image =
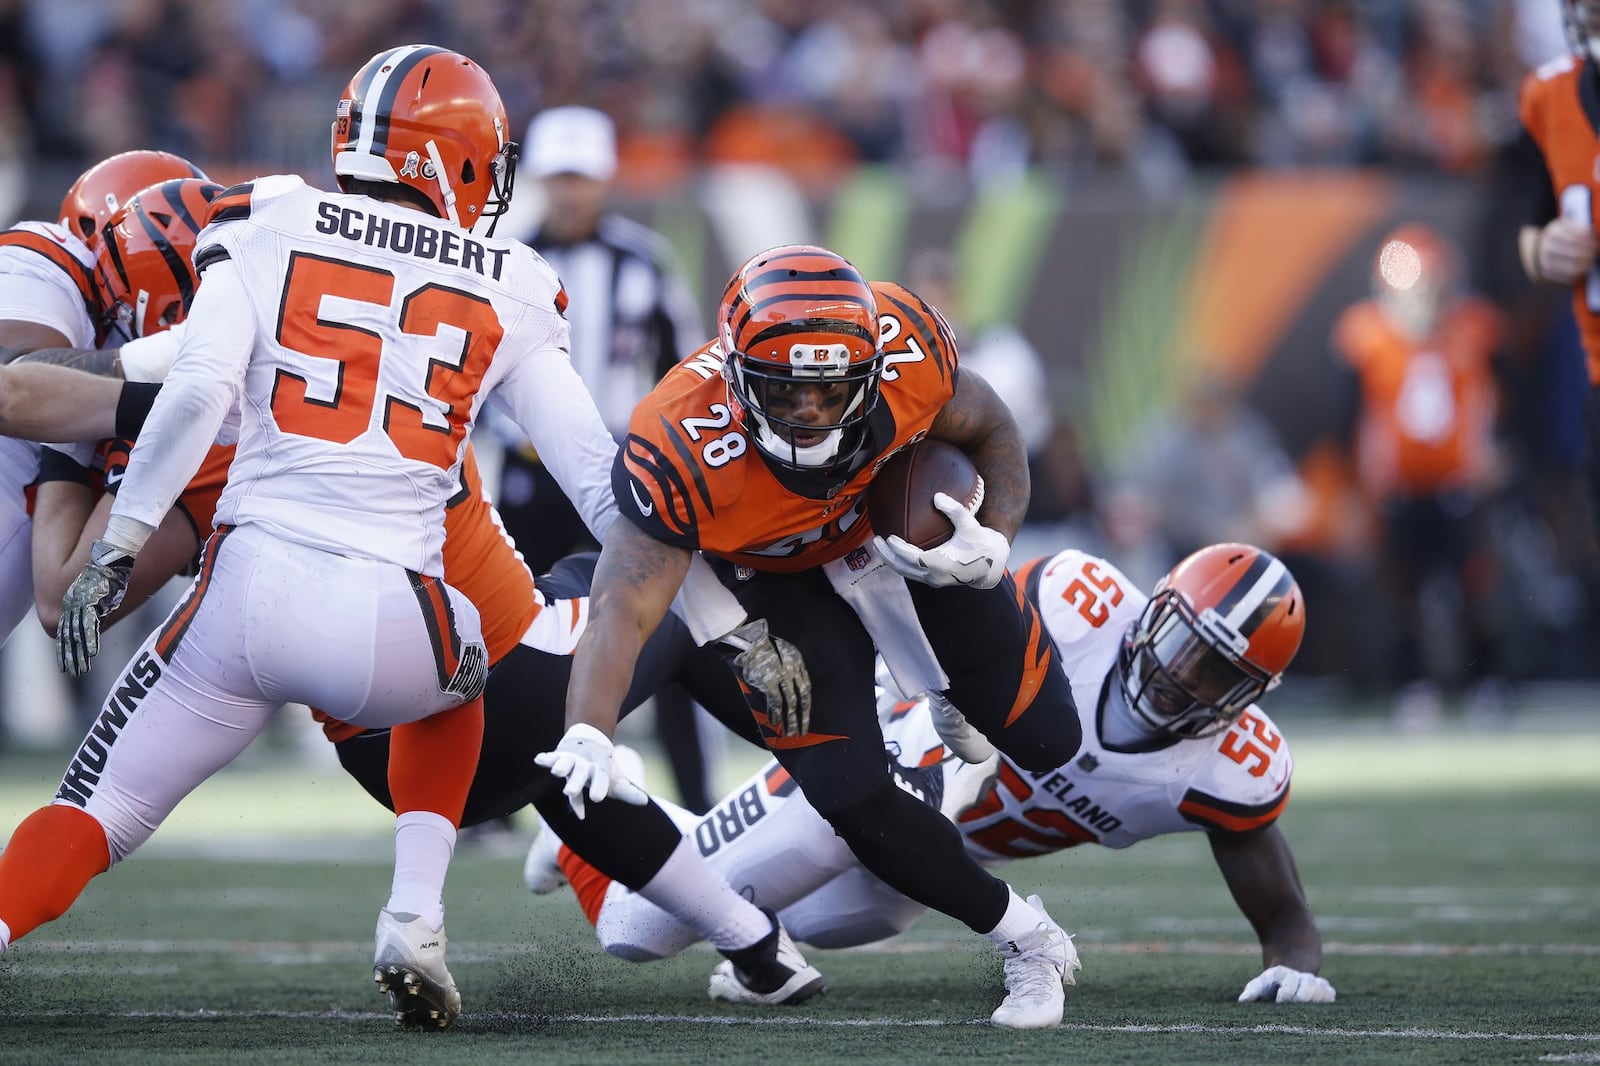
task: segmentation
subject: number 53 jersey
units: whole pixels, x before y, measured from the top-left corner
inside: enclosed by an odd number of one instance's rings
[[[1038,773],[1022,770],[1001,756],[983,774],[953,758],[944,761],[943,809],[961,828],[970,852],[987,862],[1039,855],[1088,842],[1119,849],[1158,835],[1188,830],[1246,831],[1273,823],[1287,802],[1293,762],[1286,742],[1260,707],[1251,706],[1230,729],[1213,737],[1177,740],[1135,752],[1106,747],[1100,729],[1108,700],[1121,700],[1115,665],[1125,631],[1138,617],[1148,598],[1108,561],[1072,549],[1022,566],[1015,577],[1039,607],[1072,684],[1084,741],[1071,763]],[[921,703],[896,705],[883,734],[903,762],[940,760],[944,752]]]
[[[571,469],[592,469],[590,492],[573,495],[586,520],[611,507],[606,477],[614,447],[567,357],[565,298],[552,269],[529,248],[511,239],[483,238],[427,214],[362,196],[324,193],[290,176],[273,176],[232,188],[212,203],[210,223],[199,236],[194,264],[202,272],[226,260],[237,270],[247,293],[255,340],[244,364],[238,450],[216,513],[220,525],[260,524],[285,539],[338,553],[375,558],[434,576],[440,573],[444,507],[459,484],[457,469],[483,398],[498,385],[518,422]],[[180,374],[188,344],[173,364]]]

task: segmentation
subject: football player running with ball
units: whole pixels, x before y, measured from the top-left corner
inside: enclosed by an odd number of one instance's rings
[[[1058,1026],[1077,954],[1037,897],[1026,901],[969,855],[954,825],[897,786],[884,758],[873,688],[875,646],[905,691],[944,693],[975,729],[1026,769],[1046,771],[1071,759],[1081,739],[1072,693],[1038,617],[1005,570],[1010,542],[1028,503],[1025,449],[1011,414],[979,376],[961,372],[950,330],[936,311],[899,284],[866,281],[849,261],[823,248],[787,245],[755,255],[733,275],[719,303],[716,339],[676,366],[637,407],[613,471],[613,490],[622,513],[602,551],[591,592],[591,621],[577,648],[567,700],[568,731],[555,751],[538,757],[564,777],[574,804],[608,793],[612,771],[611,735],[637,651],[668,609],[700,551],[722,583],[686,613],[697,641],[723,644],[770,750],[864,867],[901,892],[991,938],[1004,960],[1007,996],[992,1017],[997,1026],[1039,1028]],[[988,490],[971,511],[948,497],[935,497],[956,528],[949,542],[927,550],[874,538],[865,511],[866,491],[880,465],[898,450],[925,436],[954,443],[971,457]],[[712,976],[712,996],[748,1002],[728,965]]]
[[[889,763],[902,790],[955,823],[971,856],[988,867],[1090,843],[1121,849],[1159,834],[1205,831],[1222,877],[1261,943],[1263,968],[1237,995],[1239,1002],[1326,1003],[1336,998],[1332,984],[1319,974],[1323,946],[1287,842],[1276,823],[1288,800],[1293,759],[1282,734],[1255,701],[1276,684],[1299,646],[1305,613],[1297,583],[1278,559],[1249,545],[1222,544],[1203,549],[1177,565],[1149,599],[1109,562],[1072,549],[1028,564],[1015,575],[1041,613],[1072,681],[1085,737],[1080,754],[1056,768],[1030,772],[1002,753],[975,765],[956,759],[937,733],[926,700],[905,701],[887,685],[879,693]],[[727,882],[761,906],[774,908],[795,939],[817,947],[840,948],[878,941],[906,931],[928,908],[883,883],[860,864],[776,761],[739,785],[703,818],[677,807],[673,815]],[[634,961],[673,956],[698,939],[690,927],[599,874],[549,833],[535,841],[526,874],[530,889],[541,893],[569,880],[606,951]]]

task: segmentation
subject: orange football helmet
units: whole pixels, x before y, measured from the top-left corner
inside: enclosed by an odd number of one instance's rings
[[[1121,690],[1130,708],[1144,722],[1162,732],[1188,738],[1209,736],[1228,727],[1248,706],[1278,684],[1301,644],[1305,623],[1304,603],[1298,584],[1282,562],[1264,550],[1244,544],[1229,543],[1209,546],[1185,558],[1160,582],[1137,622],[1126,634],[1119,661]]]
[[[187,160],[167,152],[148,150],[134,150],[111,156],[87,170],[70,187],[62,202],[59,216],[61,225],[80,239],[93,251],[98,251],[101,231],[111,216],[139,191],[151,185],[169,180],[189,178],[207,180],[206,174]]]
[[[104,228],[93,274],[108,336],[129,340],[162,331],[185,319],[199,282],[192,261],[198,234],[205,224],[209,203],[224,191],[223,185],[200,179],[187,178],[163,182],[140,191],[110,217]]]
[[[1439,234],[1423,224],[1412,223],[1401,226],[1384,237],[1380,243],[1373,267],[1373,292],[1380,308],[1392,324],[1414,340],[1430,336],[1445,306],[1455,293],[1459,274],[1456,252]]]
[[[507,138],[507,116],[490,76],[467,56],[431,45],[407,45],[377,53],[354,75],[338,101],[331,134],[334,171],[342,190],[350,179],[402,184],[421,193],[441,217],[469,229],[481,218],[496,218],[506,210],[512,192],[519,146]]]
[[[878,402],[883,364],[875,293],[856,268],[838,254],[816,246],[794,245],[771,248],[749,259],[729,281],[717,311],[718,336],[725,355],[724,370],[732,406],[755,443],[772,459],[792,469],[835,470],[848,462],[864,443],[866,421]],[[782,417],[797,382],[814,382],[839,388],[843,395],[833,401],[838,416],[820,425]],[[797,443],[794,435],[822,438],[805,446]]]

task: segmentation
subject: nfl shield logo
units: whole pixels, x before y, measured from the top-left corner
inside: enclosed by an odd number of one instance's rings
[[[860,571],[867,566],[869,559],[868,553],[864,546],[851,551],[845,558],[848,568],[852,571]]]

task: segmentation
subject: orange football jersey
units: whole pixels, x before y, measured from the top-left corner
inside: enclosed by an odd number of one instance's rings
[[[1575,56],[1563,56],[1546,64],[1525,77],[1520,94],[1520,111],[1523,124],[1543,155],[1561,214],[1595,227],[1600,206],[1595,201],[1600,189],[1600,93],[1596,72]],[[1600,263],[1573,285],[1573,305],[1585,350],[1591,383],[1600,385]]]
[[[1333,349],[1357,372],[1361,383],[1361,418],[1357,456],[1363,482],[1379,496],[1432,493],[1466,485],[1484,474],[1491,459],[1492,431],[1497,402],[1490,361],[1500,339],[1499,315],[1484,301],[1468,297],[1446,311],[1430,339],[1418,343],[1395,330],[1374,301],[1363,301],[1346,310],[1334,328]]]
[[[937,412],[952,398],[957,378],[957,350],[944,318],[913,293],[894,283],[874,282],[885,361],[880,397],[867,422],[865,444],[848,471],[827,480],[818,472],[784,470],[766,462],[731,410],[720,343],[709,343],[673,368],[634,410],[627,437],[613,468],[613,485],[622,514],[661,541],[706,552],[761,571],[797,572],[840,557],[863,544],[870,535],[864,492],[879,467],[896,451],[925,436]]]

